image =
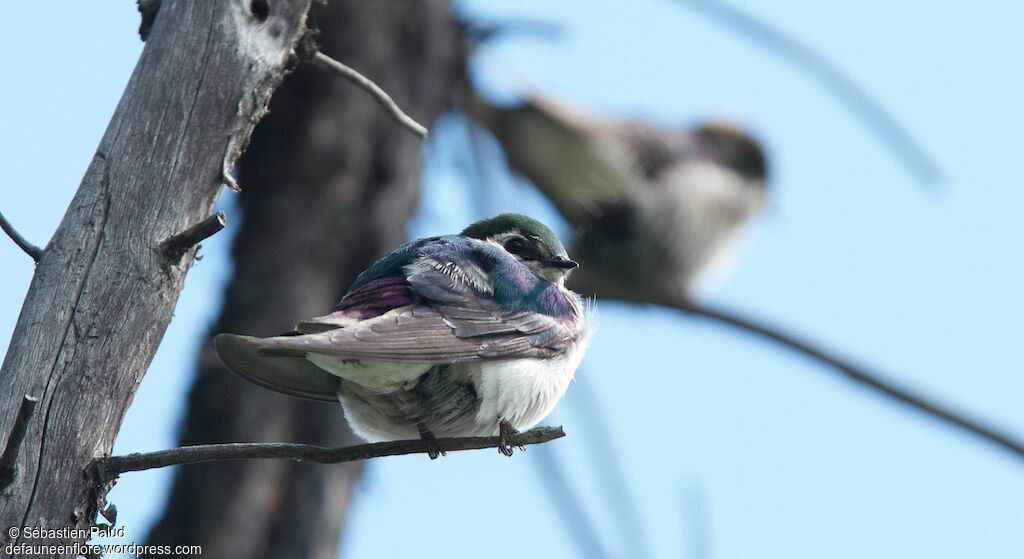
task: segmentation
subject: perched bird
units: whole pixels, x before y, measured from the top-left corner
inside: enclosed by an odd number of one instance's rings
[[[490,129],[504,149],[510,167],[528,178],[546,195],[577,232],[571,250],[582,266],[569,285],[585,294],[636,302],[668,303],[688,298],[695,281],[725,250],[741,227],[764,204],[767,169],[764,153],[755,140],[735,127],[712,122],[693,129],[670,129],[642,123],[599,118],[544,98],[530,98],[520,106],[508,108],[491,105],[469,92],[466,112]]]
[[[330,314],[299,323],[290,335],[263,338],[220,333],[213,341],[217,352],[229,369],[258,384],[286,394],[322,400],[339,400],[354,432],[370,442],[423,437],[434,459],[439,454],[434,437],[501,436],[500,452],[511,456],[510,435],[538,424],[561,398],[581,361],[592,331],[589,310],[582,299],[563,285],[569,272],[577,267],[555,235],[540,222],[519,214],[504,214],[469,225],[461,234],[421,239],[399,247],[362,273]]]

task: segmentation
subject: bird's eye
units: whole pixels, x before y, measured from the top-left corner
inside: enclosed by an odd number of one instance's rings
[[[518,237],[513,237],[508,240],[504,243],[504,247],[509,253],[514,254],[518,254],[522,252],[527,248],[527,244],[524,238]]]

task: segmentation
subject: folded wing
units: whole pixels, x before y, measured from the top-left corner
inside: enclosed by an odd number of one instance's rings
[[[393,296],[396,291],[395,281],[368,281],[345,296],[334,313],[298,324],[299,335],[259,338],[222,333],[214,341],[221,358],[232,370],[261,385],[294,395],[319,399],[334,399],[338,378],[312,365],[305,358],[309,353],[350,360],[419,364],[439,364],[481,360],[555,356],[576,339],[579,303],[515,262],[500,261],[501,255],[489,252],[498,249],[481,241],[459,237],[443,237],[423,247],[418,257],[405,268],[404,284],[416,301],[365,319],[365,308],[347,305],[345,301],[377,301],[368,290],[385,289]],[[519,302],[511,308],[497,301],[488,281],[490,265],[518,266],[523,269],[502,270],[517,278],[510,291],[506,284],[503,295]],[[409,298],[393,297],[397,301],[407,302]]]

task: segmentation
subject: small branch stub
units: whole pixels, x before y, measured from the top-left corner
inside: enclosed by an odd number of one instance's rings
[[[146,42],[160,6],[160,0],[137,0],[137,6],[141,16],[140,26],[138,31],[141,39]]]
[[[328,70],[346,79],[370,94],[388,113],[394,120],[421,138],[425,138],[428,134],[428,129],[420,124],[403,112],[388,94],[372,81],[350,67],[329,57],[321,52],[317,52],[312,55],[312,62],[318,66]]]
[[[27,431],[28,424],[34,412],[38,399],[25,394],[10,433],[2,456],[0,456],[0,488],[6,487],[15,479],[17,472],[17,458],[23,441]]]
[[[225,226],[226,218],[224,211],[218,211],[217,213],[188,228],[183,232],[168,238],[161,243],[158,250],[171,265],[177,265],[187,251],[205,239],[220,231]]]
[[[0,228],[27,254],[36,262],[42,257],[43,250],[29,242],[16,231],[11,223],[0,213]]]

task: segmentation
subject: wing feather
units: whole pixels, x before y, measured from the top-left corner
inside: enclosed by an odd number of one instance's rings
[[[266,356],[291,356],[313,353],[346,359],[414,363],[449,363],[487,359],[552,356],[563,350],[577,337],[580,324],[580,304],[576,295],[562,290],[538,277],[488,243],[465,237],[443,237],[417,246],[418,256],[406,265],[404,283],[393,276],[366,279],[341,302],[334,313],[300,323],[298,330],[304,334],[249,340],[260,354]],[[512,270],[518,282],[507,288],[518,303],[514,310],[496,300],[488,266],[499,265],[523,267]],[[366,313],[364,309],[377,309],[370,290],[385,294],[393,301],[414,301],[379,314]],[[558,303],[554,310],[542,307],[551,299]],[[354,309],[364,314],[353,318]],[[358,306],[346,300],[358,299]],[[547,297],[535,297],[543,292]]]

